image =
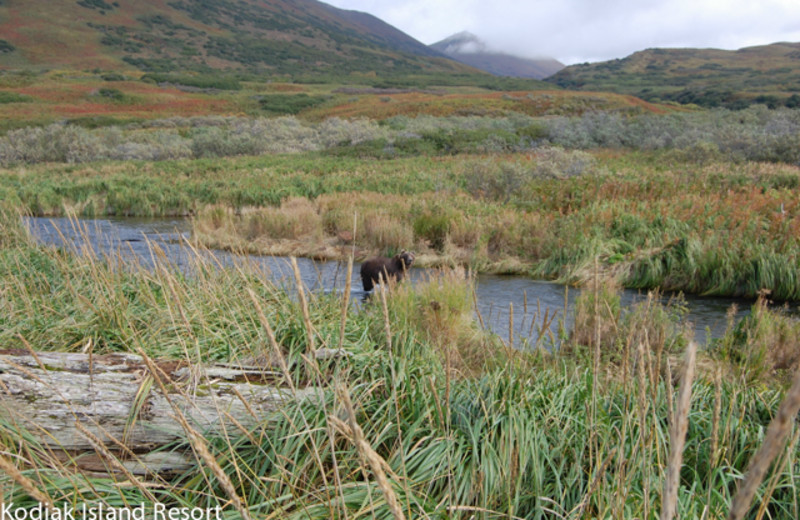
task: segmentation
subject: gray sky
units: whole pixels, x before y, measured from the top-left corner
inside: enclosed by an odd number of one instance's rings
[[[493,49],[530,57],[551,56],[567,64],[622,58],[636,51],[654,47],[689,47],[733,49],[782,41],[800,42],[800,0],[390,0],[322,0],[337,7],[369,12],[427,45],[464,30],[472,32],[487,42]]]

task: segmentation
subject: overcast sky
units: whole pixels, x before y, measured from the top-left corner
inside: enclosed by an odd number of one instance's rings
[[[622,58],[636,51],[654,47],[705,47],[733,49],[782,41],[800,42],[800,0],[323,0],[337,7],[368,12],[426,44],[432,44],[458,32],[467,30],[481,37],[494,49],[530,57],[551,56],[567,64]]]

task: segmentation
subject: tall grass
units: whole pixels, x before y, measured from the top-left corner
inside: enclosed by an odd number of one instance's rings
[[[58,503],[102,502],[119,507],[160,502],[175,506],[222,507],[225,519],[248,515],[254,518],[653,518],[660,508],[670,449],[669,426],[675,419],[672,374],[678,372],[674,358],[682,349],[658,335],[672,318],[651,300],[628,320],[604,312],[584,322],[595,331],[600,319],[615,319],[616,350],[604,345],[598,364],[584,362],[581,345],[549,354],[506,350],[498,339],[484,336],[470,320],[471,285],[457,270],[416,284],[402,283],[343,316],[339,297],[305,293],[302,300],[272,285],[263,274],[244,264],[224,269],[198,254],[190,273],[177,272],[154,251],[155,269],[38,246],[28,238],[15,214],[3,213],[0,227],[1,343],[12,347],[23,342],[36,350],[77,350],[91,340],[97,352],[138,350],[159,358],[185,359],[199,368],[208,359],[280,365],[290,375],[284,383],[290,391],[309,384],[319,388],[319,399],[290,400],[248,432],[210,436],[185,425],[186,439],[173,449],[194,451],[195,465],[187,471],[146,481],[88,475],[67,468],[34,436],[0,417],[0,461],[10,469],[0,476],[0,497],[24,508],[42,500]],[[736,488],[783,396],[780,387],[740,384],[738,380],[712,377],[701,362],[693,384],[674,509],[679,518],[722,518],[729,511]],[[761,490],[763,513],[771,518],[796,518],[800,476],[800,450],[791,443]],[[350,355],[307,372],[309,349],[340,344]],[[599,288],[586,308],[588,314],[601,312]]]
[[[507,156],[413,157],[380,161],[310,155],[140,163],[113,163],[88,166],[39,166],[0,171],[0,195],[40,215],[73,213],[87,215],[196,215],[196,236],[208,246],[271,253],[344,258],[353,240],[363,255],[414,248],[422,265],[467,265],[480,271],[520,273],[582,284],[592,277],[594,259],[599,257],[600,271],[628,287],[754,298],[764,289],[776,300],[799,300],[798,253],[800,175],[794,166],[714,160],[703,164],[667,153],[586,152],[541,148],[532,153]],[[350,237],[354,214],[360,231]]]
[[[767,295],[762,294],[752,306],[750,314],[738,323],[730,323],[724,336],[713,344],[714,353],[721,358],[729,361],[735,366],[740,367],[740,375],[744,380],[755,381],[768,377],[791,374],[800,368],[800,346],[797,341],[800,324],[795,317],[787,313],[785,308],[771,308]]]

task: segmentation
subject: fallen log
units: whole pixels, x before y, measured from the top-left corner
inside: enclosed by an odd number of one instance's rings
[[[127,469],[137,475],[179,471],[192,465],[192,454],[158,449],[186,439],[186,430],[178,416],[182,416],[194,430],[203,434],[223,434],[238,436],[265,422],[269,414],[288,402],[318,397],[321,392],[313,387],[294,390],[275,384],[283,380],[279,374],[268,368],[230,365],[192,366],[185,362],[169,361],[152,362],[149,368],[141,356],[133,354],[113,354],[99,355],[18,350],[0,350],[0,418],[7,428],[25,428],[49,451],[58,453],[58,459],[74,461],[84,470],[103,473],[108,467],[97,452],[97,440],[122,461]],[[319,357],[330,356],[330,352],[322,352]]]

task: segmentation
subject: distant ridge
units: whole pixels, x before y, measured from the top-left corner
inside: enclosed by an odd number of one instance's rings
[[[649,101],[672,101],[685,104],[691,103],[706,107],[741,108],[756,103],[774,107],[783,105],[794,108],[800,106],[800,43],[781,42],[768,45],[749,47],[733,51],[714,49],[680,48],[655,48],[636,52],[624,58],[595,63],[572,65],[547,78],[546,81],[570,90],[601,91],[633,95]]]
[[[545,57],[534,59],[525,58],[505,53],[490,51],[485,42],[471,32],[463,31],[431,45],[432,48],[460,62],[490,73],[494,75],[538,79],[542,79],[551,75],[564,68],[564,64],[552,58]]]

